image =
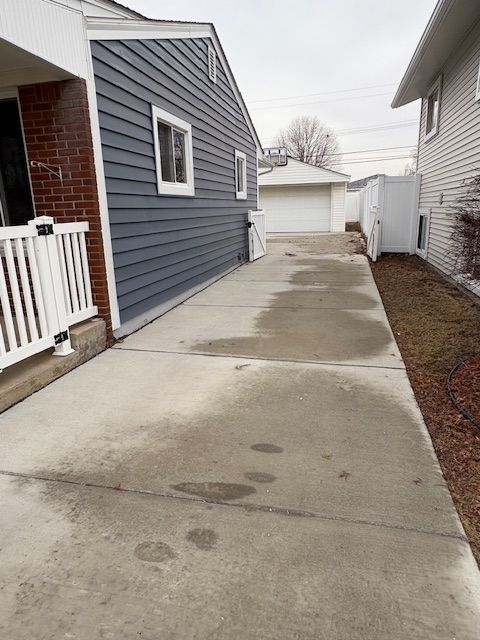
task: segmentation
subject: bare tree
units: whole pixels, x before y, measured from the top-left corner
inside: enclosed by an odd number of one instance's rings
[[[339,152],[339,144],[335,132],[324,124],[315,116],[301,116],[293,119],[287,128],[280,131],[276,143],[280,147],[287,147],[287,153],[292,157],[307,163],[328,168],[339,167],[341,163],[341,156]]]
[[[416,147],[411,150],[411,158],[409,162],[405,165],[404,170],[399,174],[406,176],[414,175],[417,173],[418,161],[418,148]]]

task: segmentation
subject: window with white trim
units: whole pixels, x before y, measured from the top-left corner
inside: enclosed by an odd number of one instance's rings
[[[247,167],[246,158],[246,154],[240,151],[235,150],[235,175],[236,195],[236,199],[247,199],[247,182],[246,165]]]
[[[193,196],[194,189],[192,131],[190,124],[152,104],[152,114],[155,154],[158,190],[159,194]]]
[[[420,255],[421,257],[426,258],[428,243],[429,222],[430,218],[430,209],[420,209],[418,217],[417,239],[416,246],[416,253]]]
[[[427,140],[434,136],[438,133],[439,121],[441,86],[441,77],[439,77],[428,93],[426,99],[427,103],[426,108],[426,120],[425,139]]]
[[[212,82],[216,83],[217,79],[217,59],[216,52],[214,48],[208,45],[208,72],[209,78]]]

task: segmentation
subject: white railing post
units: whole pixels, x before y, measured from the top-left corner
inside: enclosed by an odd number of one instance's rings
[[[62,280],[62,275],[55,236],[53,231],[54,219],[48,216],[42,216],[29,221],[29,225],[36,225],[37,235],[34,239],[42,291],[44,298],[49,332],[55,335],[55,348],[54,355],[65,356],[74,352],[71,346],[68,328],[66,304]]]

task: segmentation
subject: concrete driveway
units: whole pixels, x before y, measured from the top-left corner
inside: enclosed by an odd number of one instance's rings
[[[351,235],[271,240],[268,256],[252,265],[245,265],[126,340],[0,416],[1,553],[0,636],[6,640],[114,639],[171,640],[478,640],[480,625],[480,576],[442,476],[365,257],[352,254]]]

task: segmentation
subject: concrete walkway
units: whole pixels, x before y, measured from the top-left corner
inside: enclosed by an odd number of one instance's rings
[[[0,637],[9,640],[192,640],[478,640],[480,627],[479,574],[438,465],[365,257],[351,254],[350,235],[271,241],[267,258],[242,267],[144,329],[0,416],[1,553]]]

